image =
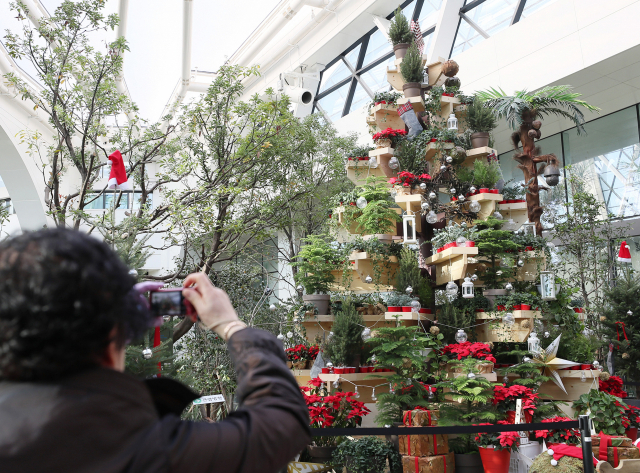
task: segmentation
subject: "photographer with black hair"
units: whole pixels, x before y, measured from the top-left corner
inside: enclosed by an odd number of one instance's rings
[[[219,423],[181,421],[178,414],[195,396],[184,386],[163,378],[142,382],[124,373],[126,343],[141,336],[154,323],[126,267],[106,244],[74,230],[54,229],[28,233],[0,243],[0,473],[62,472],[113,473],[162,472],[190,473],[221,472],[276,472],[309,442],[308,411],[295,380],[287,368],[281,343],[270,333],[244,326],[224,292],[214,287],[204,273],[187,276],[182,294],[192,303],[203,325],[228,341],[228,346],[238,377],[237,398],[241,407]]]

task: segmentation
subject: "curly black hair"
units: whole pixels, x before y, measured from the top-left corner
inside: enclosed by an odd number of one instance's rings
[[[97,239],[77,231],[62,229],[48,229],[27,233],[7,240],[0,244],[0,380],[31,381],[52,381],[96,365],[108,345],[114,338],[110,335],[115,327],[115,342],[121,348],[127,340],[139,337],[150,326],[150,316],[133,287],[136,281],[114,251]]]

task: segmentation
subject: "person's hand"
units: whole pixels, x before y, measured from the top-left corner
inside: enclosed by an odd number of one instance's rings
[[[184,288],[182,292],[184,296],[194,307],[203,324],[208,328],[216,331],[219,335],[223,336],[224,328],[230,323],[239,320],[236,312],[232,305],[228,296],[223,290],[215,287],[204,273],[193,273],[186,278],[183,284]]]

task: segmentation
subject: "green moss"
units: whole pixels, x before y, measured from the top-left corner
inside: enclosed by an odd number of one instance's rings
[[[558,460],[557,466],[552,466],[551,461],[552,457],[546,452],[539,454],[533,462],[529,470],[529,473],[581,473],[584,471],[583,462],[581,459],[565,456]]]

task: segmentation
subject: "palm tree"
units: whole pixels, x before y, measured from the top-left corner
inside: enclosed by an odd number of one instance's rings
[[[536,224],[536,231],[539,236],[543,233],[540,218],[544,209],[540,206],[539,189],[549,190],[548,187],[538,185],[538,177],[548,165],[547,174],[555,174],[559,163],[558,158],[553,154],[539,156],[539,149],[535,145],[535,140],[541,137],[540,128],[542,124],[541,120],[547,116],[553,115],[571,120],[576,126],[579,134],[584,132],[584,117],[581,108],[591,111],[600,110],[579,99],[581,94],[572,92],[572,87],[567,85],[545,87],[536,92],[518,91],[512,96],[508,96],[504,91],[493,89],[480,92],[476,95],[496,114],[497,118],[505,118],[509,127],[515,130],[511,137],[516,153],[514,157],[524,174],[525,185],[528,189],[526,196],[529,222]],[[558,180],[549,179],[548,185],[556,185]],[[522,142],[522,151],[518,146]],[[540,163],[544,164],[538,169]]]

